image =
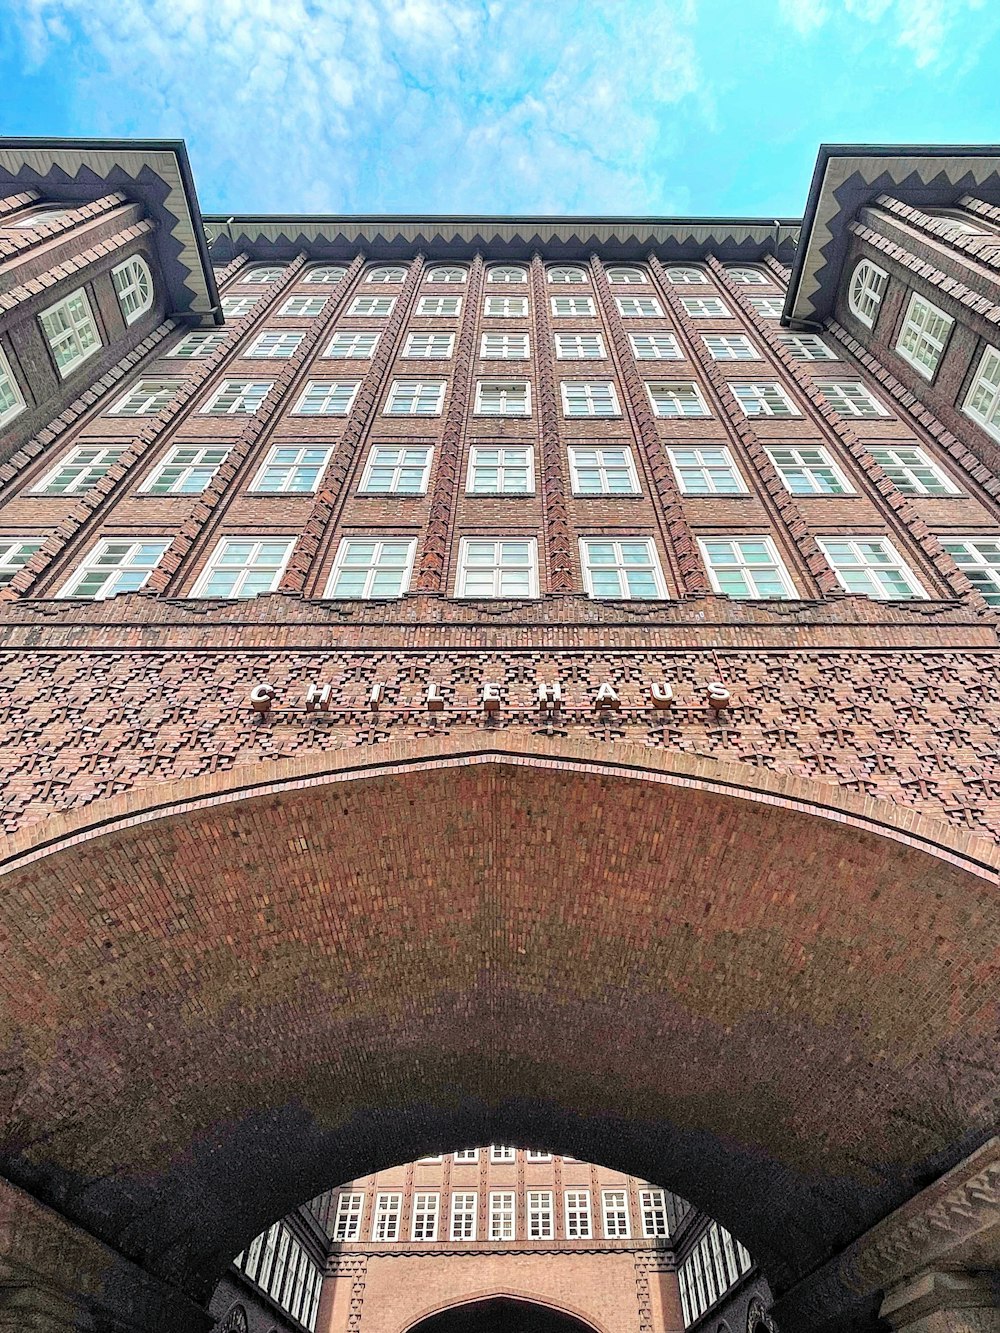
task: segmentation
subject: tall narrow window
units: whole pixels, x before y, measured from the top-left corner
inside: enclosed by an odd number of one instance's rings
[[[796,596],[795,590],[773,543],[769,537],[742,537],[729,539],[720,538],[698,539],[714,591],[724,595],[739,599],[792,598]]]
[[[564,414],[569,417],[612,417],[621,415],[614,384],[610,381],[589,382],[564,380],[560,384]]]
[[[602,1195],[603,1221],[604,1237],[609,1238],[628,1238],[630,1234],[627,1190],[603,1190]]]
[[[682,355],[677,343],[676,336],[671,333],[650,333],[630,333],[629,337],[635,357],[640,360],[682,359]]]
[[[340,1242],[360,1240],[365,1196],[362,1192],[350,1192],[339,1195],[337,1210],[335,1218],[333,1239]]]
[[[720,1293],[724,1292],[730,1285],[723,1256],[719,1228],[717,1224],[713,1223],[708,1232],[719,1286]]]
[[[693,1322],[693,1314],[689,1300],[688,1287],[688,1267],[685,1263],[678,1271],[678,1282],[680,1294],[683,1321],[686,1328]]]
[[[416,546],[416,540],[401,538],[352,537],[341,539],[336,558],[324,596],[331,598],[369,599],[401,597],[407,592]]]
[[[589,1190],[568,1190],[564,1192],[565,1232],[567,1239],[583,1239],[592,1237],[590,1195]]]
[[[711,1257],[708,1236],[704,1234],[699,1243],[699,1247],[709,1305],[714,1304],[718,1298],[718,1293],[715,1280],[714,1267]]]
[[[659,1189],[641,1189],[639,1193],[639,1206],[642,1218],[642,1226],[643,1236],[647,1238],[666,1238],[669,1233],[664,1190]]]
[[[312,446],[288,445],[278,445],[272,447],[249,488],[254,493],[282,493],[303,494],[316,492],[330,455],[330,449]]]
[[[662,417],[706,417],[711,415],[696,382],[687,382],[666,382],[648,383],[646,387],[649,393],[655,415]]]
[[[490,1195],[490,1240],[515,1240],[515,1194],[511,1191],[492,1191]]]
[[[359,491],[363,494],[393,494],[416,495],[424,494],[427,488],[433,450],[430,446],[402,447],[374,445],[369,454]]]
[[[733,1236],[724,1228],[719,1228],[730,1286],[738,1280],[740,1274]]]
[[[880,600],[905,600],[925,597],[926,593],[888,539],[882,536],[860,536],[848,538],[835,538],[819,539],[819,544],[843,587],[848,592]]]
[[[400,1192],[379,1193],[376,1198],[373,1222],[372,1241],[378,1243],[398,1241],[399,1236],[402,1196]]]
[[[528,494],[534,491],[533,462],[533,449],[529,446],[486,446],[472,446],[470,453],[467,486],[468,493],[481,495]]]
[[[551,308],[553,316],[558,318],[569,317],[591,317],[595,314],[593,299],[588,296],[552,296],[551,301]]]
[[[454,1192],[451,1197],[450,1240],[475,1241],[477,1233],[477,1194],[473,1192]]]
[[[652,538],[624,538],[617,540],[595,539],[581,539],[580,545],[584,576],[588,593],[591,597],[612,599],[663,598],[667,594]]]
[[[851,277],[848,290],[848,304],[850,309],[864,325],[870,328],[874,325],[887,285],[888,277],[886,272],[867,260],[863,260],[856,265]]]
[[[266,330],[261,332],[243,354],[251,358],[272,359],[288,359],[295,353],[305,335],[300,331],[282,331]]]
[[[706,445],[690,447],[669,447],[668,454],[682,493],[699,495],[723,495],[746,494],[747,488],[727,447]]]
[[[553,1196],[551,1191],[543,1191],[529,1190],[526,1197],[527,1237],[532,1240],[554,1238]]]
[[[201,413],[215,415],[256,414],[272,387],[272,381],[255,381],[227,380],[201,409]]]
[[[626,446],[594,447],[572,446],[569,450],[571,473],[574,495],[608,495],[639,494],[639,485],[631,449]]]
[[[371,331],[350,331],[336,332],[323,353],[324,358],[337,359],[371,359],[381,334]]]
[[[987,345],[961,410],[995,439],[1000,440],[1000,350]]]
[[[107,415],[127,416],[154,415],[169,403],[181,385],[181,381],[174,379],[138,380],[110,410]]]
[[[411,1240],[416,1241],[433,1242],[437,1240],[440,1197],[438,1193],[424,1192],[416,1192],[413,1197],[411,1229]]]
[[[126,324],[131,324],[152,306],[154,294],[152,275],[146,262],[141,256],[135,255],[111,270],[112,280]]]
[[[6,355],[0,349],[0,427],[5,425],[25,409],[26,403]]]
[[[494,539],[464,538],[461,544],[456,596],[475,598],[533,598],[538,596],[537,551],[535,539]]]
[[[52,351],[59,374],[64,378],[100,349],[101,342],[86,291],[81,288],[40,314],[39,323]]]
[[[925,378],[932,378],[937,368],[954,321],[941,310],[915,292],[911,296],[907,311],[897,343],[897,350],[902,358],[909,362]]]
[[[18,572],[43,545],[43,537],[34,538],[4,537],[0,539],[0,587],[9,584]]]
[[[215,475],[229,451],[228,446],[177,445],[170,449],[166,456],[139,488],[142,493],[157,495],[180,494],[197,494],[203,492]]]
[[[952,557],[965,576],[981,594],[989,606],[1000,606],[1000,537],[939,537],[940,544]]]
[[[292,412],[298,415],[313,415],[346,416],[349,412],[360,385],[360,380],[343,381],[309,380]]]
[[[223,537],[217,545],[204,571],[196,583],[192,593],[193,597],[250,598],[275,590],[294,545],[294,539],[281,537],[257,539],[249,536]]]
[[[901,493],[931,496],[951,495],[959,492],[947,476],[927,455],[922,448],[905,446],[872,446],[868,448],[870,454]]]
[[[138,540],[124,539],[101,539],[58,593],[58,597],[103,600],[121,593],[135,591],[142,588],[159,562],[170,543],[170,538],[154,538]]]

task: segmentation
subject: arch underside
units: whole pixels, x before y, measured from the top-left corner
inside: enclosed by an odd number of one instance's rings
[[[460,1303],[434,1313],[411,1325],[405,1333],[600,1333],[593,1324],[576,1315],[541,1302],[525,1298],[503,1295]]]

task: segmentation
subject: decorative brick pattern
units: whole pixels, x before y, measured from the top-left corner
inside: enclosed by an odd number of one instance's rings
[[[1000,236],[993,234],[979,236],[957,233],[949,226],[949,219],[931,216],[887,194],[882,194],[874,202],[876,206],[906,222],[909,226],[940,243],[952,247],[979,265],[1000,269]],[[990,217],[988,212],[980,216]]]
[[[115,192],[89,203],[82,203],[71,208],[66,215],[57,219],[23,231],[7,231],[0,235],[0,262],[15,258],[54,239],[66,237],[83,222],[92,221],[129,203],[127,196],[121,192]],[[38,197],[37,192],[31,191],[27,194],[33,199]],[[26,202],[23,195],[15,196]]]
[[[9,312],[52,289],[65,278],[85,269],[102,258],[116,255],[141,237],[152,234],[155,230],[155,223],[145,218],[115,234],[107,240],[63,260],[56,268],[48,270],[0,295],[0,314]]]
[[[556,386],[551,335],[548,316],[548,295],[545,266],[540,254],[536,253],[531,260],[529,279],[532,305],[537,381],[535,398],[536,402],[540,462],[539,477],[544,513],[543,544],[544,558],[542,563],[548,574],[548,588],[554,594],[573,592],[575,586],[573,545],[567,504],[563,450],[560,428],[559,398]]]

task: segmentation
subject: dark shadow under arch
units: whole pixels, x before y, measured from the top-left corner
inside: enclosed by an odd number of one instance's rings
[[[405,1333],[602,1333],[598,1326],[575,1315],[540,1302],[521,1297],[497,1296],[467,1302],[444,1309],[409,1326]]]

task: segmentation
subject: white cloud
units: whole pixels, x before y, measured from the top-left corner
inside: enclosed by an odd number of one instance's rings
[[[967,21],[970,11],[981,9],[985,0],[842,0],[842,9],[838,10],[827,0],[779,0],[779,16],[803,37],[812,37],[829,22],[845,16],[867,26],[866,38],[871,41],[889,41],[912,57],[915,68],[922,69],[949,56],[951,52],[949,41],[952,33]]]

